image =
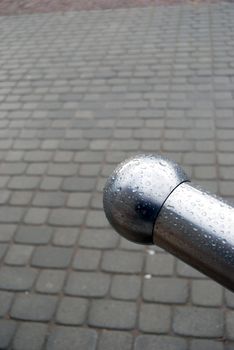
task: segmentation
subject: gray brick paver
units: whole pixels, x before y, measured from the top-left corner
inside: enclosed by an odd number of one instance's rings
[[[107,177],[119,162],[138,152],[159,152],[181,163],[192,178],[208,189],[226,197],[234,198],[234,150],[233,45],[232,41],[234,5],[229,2],[166,5],[106,11],[72,12],[12,16],[0,16],[0,219],[0,318],[0,347],[14,350],[93,349],[134,350],[192,350],[199,349],[228,350],[233,348],[234,301],[233,295],[192,268],[158,248],[136,245],[118,236],[106,221],[102,207],[102,189]]]

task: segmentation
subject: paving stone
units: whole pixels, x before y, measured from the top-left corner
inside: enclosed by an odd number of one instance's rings
[[[0,174],[3,175],[16,175],[23,174],[26,169],[27,165],[26,163],[16,162],[18,163],[4,163],[2,162],[0,166]]]
[[[68,201],[67,200],[67,205],[68,207],[81,208],[86,208],[88,205],[90,201],[91,195],[91,193],[85,193],[79,192],[77,193],[73,193],[69,194]]]
[[[36,291],[43,293],[54,294],[58,293],[62,290],[65,278],[65,271],[57,270],[42,270],[40,273],[39,277],[36,284]]]
[[[66,194],[62,192],[37,192],[33,200],[32,205],[34,205],[40,207],[51,207],[49,208],[57,207],[61,207],[65,205],[66,198]]]
[[[64,150],[76,151],[80,151],[86,149],[88,145],[88,141],[79,139],[81,140],[62,140],[62,143],[61,141],[59,149]]]
[[[186,302],[188,297],[188,284],[187,280],[183,279],[171,278],[158,278],[144,279],[143,296],[144,300],[157,302],[164,303],[177,303],[181,304]]]
[[[80,236],[79,242],[81,247],[91,248],[104,249],[115,248],[117,245],[119,241],[119,237],[116,233],[111,230],[106,229],[100,230],[102,229],[85,229]]]
[[[48,243],[52,235],[53,231],[52,227],[42,225],[38,226],[26,225],[27,226],[21,225],[17,231],[16,235],[15,240],[17,243],[38,244],[44,244]]]
[[[4,291],[0,291],[0,317],[4,317],[6,313],[8,313],[9,310],[13,300],[14,294],[9,292]]]
[[[41,182],[40,187],[40,189],[45,190],[51,191],[58,190],[60,189],[63,178],[61,177],[44,177]]]
[[[95,350],[96,346],[97,338],[97,333],[93,330],[89,329],[85,329],[74,327],[65,327],[59,326],[54,329],[49,336],[47,343],[46,350],[75,350],[73,349],[80,350]]]
[[[224,290],[225,296],[225,300],[228,306],[228,307],[233,308],[234,308],[234,293],[226,289]]]
[[[63,183],[62,188],[63,190],[71,192],[81,192],[81,191],[85,192],[89,191],[88,192],[93,190],[95,185],[95,178],[90,178],[87,177],[83,178],[79,177],[76,177],[72,178],[66,178]]]
[[[174,316],[173,325],[173,329],[177,335],[178,334],[187,336],[202,337],[221,337],[223,334],[224,321],[223,316],[223,311],[219,309],[210,308],[210,309],[199,307],[189,307],[176,307]]]
[[[47,325],[40,323],[31,323],[25,322],[20,324],[13,341],[12,348],[14,350],[41,350],[45,340],[47,333]]]
[[[103,158],[103,154],[102,152],[92,151],[80,151],[82,152],[77,152],[77,154],[75,156],[75,160],[76,162],[85,163],[99,163],[101,162]]]
[[[162,305],[146,304],[142,304],[140,310],[139,323],[139,327],[141,331],[151,333],[157,334],[158,333],[168,333],[170,329],[171,316],[171,312],[170,307]]]
[[[16,328],[16,322],[15,322],[11,320],[2,320],[1,318],[0,323],[0,333],[1,345],[1,349],[8,349],[11,341],[14,335]]]
[[[79,249],[75,257],[74,256],[73,267],[74,268],[78,270],[94,270],[98,269],[98,267],[101,257],[101,252],[97,250],[93,250]]]
[[[49,321],[53,315],[56,307],[57,299],[56,297],[36,294],[18,294],[13,304],[11,311],[11,317],[22,320],[37,321]]]
[[[140,273],[143,265],[143,256],[141,253],[137,253],[120,251],[107,251],[109,252],[104,252],[102,264],[102,267],[104,271],[114,272],[131,273]]]
[[[9,180],[8,187],[9,189],[18,190],[33,190],[37,188],[39,184],[40,178],[35,176],[34,177],[30,176],[12,176],[10,182]]]
[[[138,276],[131,275],[126,276],[122,275],[114,275],[113,278],[111,288],[111,295],[113,298],[120,299],[133,300],[138,298],[140,293],[141,287],[141,278]]]
[[[77,174],[78,166],[77,164],[68,163],[60,163],[58,164],[50,164],[47,171],[48,175],[61,176],[70,176],[75,175]]]
[[[174,259],[171,255],[167,254],[163,254],[157,253],[158,254],[149,255],[147,256],[146,263],[145,271],[146,273],[154,275],[169,276],[173,274],[174,266]]]
[[[218,284],[212,281],[208,280],[194,280],[196,281],[192,281],[192,300],[193,304],[197,305],[210,306],[218,306],[222,304],[223,296],[223,291],[222,287]]]
[[[10,203],[13,205],[28,205],[30,203],[32,196],[32,192],[30,191],[14,191],[11,196]]]
[[[58,226],[74,226],[76,227],[82,224],[84,218],[85,212],[84,210],[79,210],[62,208],[60,209],[52,209],[49,218],[49,222],[51,225]]]
[[[65,293],[69,295],[88,297],[102,297],[106,295],[109,289],[110,283],[110,275],[104,274],[97,272],[72,272],[68,278],[65,288]]]
[[[207,278],[206,276],[201,273],[190,266],[179,260],[177,260],[177,271],[178,275],[182,277],[195,278]]]
[[[82,176],[98,176],[100,172],[101,166],[101,164],[82,164],[80,167],[79,174]]]
[[[49,210],[45,208],[29,208],[24,218],[24,223],[34,225],[45,224],[47,220],[47,218],[49,214]]]
[[[0,242],[9,242],[12,238],[14,234],[16,229],[16,225],[10,225],[12,224],[6,225],[4,224],[0,224]]]
[[[89,316],[89,325],[97,327],[109,328],[120,329],[126,329],[126,330],[134,328],[136,320],[136,304],[131,302],[126,302],[110,300],[97,300],[92,302],[90,311]]]
[[[234,311],[228,311],[226,314],[226,333],[227,339],[234,340],[234,335],[233,331],[234,323]]]
[[[103,331],[99,337],[99,340],[97,350],[106,350],[110,349],[115,350],[131,350],[132,348],[133,338],[131,334],[127,332],[115,331],[111,331],[103,330]]]
[[[140,349],[149,350],[153,350],[151,349],[158,350],[186,350],[187,348],[186,340],[181,338],[169,336],[144,335],[140,335],[136,337],[135,343],[134,350],[142,350]]]
[[[81,325],[85,320],[87,312],[88,306],[88,302],[86,299],[76,298],[67,297],[63,297],[58,307],[56,315],[56,322],[65,325]]]
[[[23,245],[11,245],[9,249],[4,262],[10,265],[24,265],[28,264],[28,263],[33,251],[33,246]]]
[[[104,212],[102,211],[104,210],[90,210],[87,217],[86,223],[88,227],[100,228],[104,227],[109,227],[109,224],[107,220]]]
[[[0,288],[4,290],[22,291],[26,291],[30,289],[32,286],[36,278],[37,272],[35,269],[33,269],[26,267],[7,267],[3,266],[1,269],[0,274]]]
[[[73,247],[75,244],[79,235],[79,229],[75,228],[70,228],[64,227],[66,228],[58,228],[55,233],[53,239],[53,244],[55,245],[62,246]]]
[[[32,265],[35,266],[39,267],[56,268],[63,268],[68,267],[69,264],[71,260],[73,250],[72,248],[58,247],[54,247],[49,246],[45,247],[36,247],[32,258]]]
[[[20,222],[24,214],[24,208],[9,206],[1,206],[0,209],[0,222],[3,223],[8,223],[13,224],[11,223],[16,223]]]
[[[193,350],[198,350],[196,349],[203,350],[223,350],[224,348],[224,346],[222,342],[220,341],[197,339],[192,339],[191,341],[190,348],[188,349]]]

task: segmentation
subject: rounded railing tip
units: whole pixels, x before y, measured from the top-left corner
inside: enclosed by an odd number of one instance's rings
[[[189,180],[185,172],[176,163],[165,158],[159,155],[147,155],[141,154],[128,159],[120,164],[108,179],[104,188],[103,203],[105,213],[110,223],[115,229],[119,233],[127,239],[136,243],[147,244],[153,244],[153,230],[156,219],[163,204],[172,191],[181,183]]]

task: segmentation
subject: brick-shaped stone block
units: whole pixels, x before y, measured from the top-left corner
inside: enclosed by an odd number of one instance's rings
[[[136,304],[132,302],[125,302],[110,300],[96,300],[92,302],[92,303],[89,315],[89,321],[88,321],[91,326],[106,328],[123,329],[130,329],[134,328],[136,320]]]
[[[188,298],[188,284],[187,280],[174,278],[153,278],[144,280],[143,295],[144,300],[157,302],[164,303],[179,303],[181,304],[186,302]]]
[[[58,293],[62,290],[65,277],[66,274],[65,271],[59,270],[42,270],[36,284],[36,291],[43,293],[54,294]]]
[[[163,253],[157,253],[152,255],[148,255],[146,261],[146,265],[145,269],[146,273],[154,275],[163,276],[169,276],[173,274],[174,264],[174,259],[171,255]]]
[[[2,267],[0,273],[0,288],[4,290],[21,291],[25,291],[29,290],[32,286],[36,278],[37,272],[35,269],[33,269],[26,267]]]
[[[140,335],[136,337],[135,343],[134,350],[143,350],[141,349],[148,350],[156,349],[165,350],[186,350],[188,349],[186,340],[182,338],[175,337],[169,336],[146,335],[145,335]]]
[[[41,350],[47,334],[47,326],[46,324],[38,323],[33,323],[25,322],[20,324],[18,328],[15,336],[13,342],[13,349],[16,350]]]
[[[87,312],[88,305],[88,301],[85,299],[78,298],[64,297],[61,301],[58,307],[58,309],[56,315],[56,322],[65,325],[81,325],[85,320]]]
[[[81,272],[77,273],[73,271],[68,278],[67,283],[65,287],[65,293],[71,295],[87,297],[102,297],[106,295],[108,291],[110,283],[110,277],[106,274],[90,272],[89,273]]]
[[[108,349],[117,350],[131,350],[132,348],[133,338],[131,334],[127,332],[117,331],[113,331],[103,330],[99,338],[98,346],[97,350],[110,350]]]
[[[223,311],[220,309],[196,307],[177,307],[175,310],[173,324],[173,329],[176,333],[184,336],[203,337],[219,337],[223,336],[224,328],[224,324]]]
[[[140,309],[139,320],[139,327],[141,331],[151,333],[156,333],[154,334],[161,333],[168,333],[170,328],[171,316],[171,311],[169,306],[162,305],[148,304],[142,304]]]
[[[69,264],[71,260],[73,250],[72,248],[54,247],[49,246],[45,247],[37,247],[34,252],[32,260],[32,266],[51,268],[63,268],[68,267]]]
[[[22,320],[37,321],[49,321],[52,317],[56,308],[57,298],[53,296],[49,296],[36,294],[18,294],[13,304],[11,311],[11,317]]]
[[[143,255],[142,253],[138,253],[119,251],[107,251],[109,252],[105,252],[103,256],[102,267],[104,271],[114,272],[131,273],[140,273],[143,265]]]
[[[91,350],[96,350],[97,335],[96,331],[90,329],[86,329],[74,327],[66,327],[60,326],[53,329],[49,336],[47,341],[46,350],[58,350],[71,349],[84,350],[82,349]]]
[[[111,291],[111,296],[114,298],[118,299],[133,300],[138,298],[140,293],[141,287],[141,279],[139,276],[131,275],[114,275],[112,280]]]

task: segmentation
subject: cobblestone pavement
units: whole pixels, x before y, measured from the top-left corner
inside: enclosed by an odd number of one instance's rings
[[[102,189],[106,178],[118,162],[137,152],[161,152],[182,164],[193,179],[207,188],[226,197],[234,198],[234,21],[234,4],[223,3],[210,5],[178,5],[126,10],[77,12],[10,17],[0,17],[0,193],[0,254],[1,258],[0,283],[0,349],[21,350],[205,350],[234,350],[234,295],[158,248],[138,246],[119,238],[109,227],[102,211]]]
[[[195,4],[202,3],[214,3],[220,0],[0,0],[0,15],[30,14],[31,13],[43,13],[59,11],[59,12],[70,11],[75,11],[101,9],[112,9],[123,8],[142,7],[158,5],[173,4],[191,3]]]

